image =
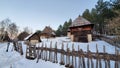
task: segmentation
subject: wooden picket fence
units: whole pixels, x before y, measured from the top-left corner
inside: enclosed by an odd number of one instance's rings
[[[29,48],[33,51],[31,51],[32,53],[34,56],[34,59],[37,58],[36,64],[37,63],[39,62],[39,59],[46,60],[44,61],[49,61],[54,63],[58,63],[58,61],[60,65],[65,65],[66,68],[111,68],[111,64],[111,61],[114,61],[114,64],[113,63],[112,65],[114,65],[114,67],[115,68],[120,68],[120,55],[118,50],[117,49],[116,47],[115,49],[115,54],[109,54],[106,52],[106,48],[107,47],[103,46],[103,52],[99,52],[97,44],[96,47],[96,52],[91,52],[89,49],[89,44],[87,47],[87,51],[83,51],[78,45],[78,51],[75,50],[74,45],[73,43],[72,48],[72,49],[71,51],[68,47],[68,43],[66,46],[66,48],[64,51],[64,44],[62,44],[61,49],[59,49],[56,47],[60,45],[57,45],[57,41],[55,44],[55,46],[53,49],[52,45],[52,41],[50,44],[50,45],[49,49],[46,44],[42,44],[41,46],[35,47],[28,46],[27,50],[29,50]],[[31,54],[31,53],[29,53],[30,51],[26,53],[26,54]],[[58,54],[60,54],[60,57],[58,57]],[[30,58],[32,56],[26,56]],[[61,60],[58,60],[59,59]]]

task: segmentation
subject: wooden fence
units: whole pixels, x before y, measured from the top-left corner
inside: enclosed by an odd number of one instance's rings
[[[112,38],[110,38],[104,35],[94,34],[93,38],[96,39],[100,39],[105,41],[111,44],[116,47],[119,47],[120,49],[120,40],[119,42],[120,37]]]
[[[36,64],[37,63],[39,62],[39,59],[46,60],[44,61],[49,61],[54,63],[58,63],[58,61],[60,65],[65,65],[66,68],[112,68],[111,65],[111,64],[114,65],[114,68],[120,68],[120,55],[118,50],[117,49],[116,47],[115,50],[115,54],[109,54],[106,52],[106,48],[107,47],[103,46],[103,52],[99,52],[97,44],[96,47],[96,52],[91,52],[89,49],[89,44],[87,47],[87,51],[83,51],[78,45],[78,51],[75,50],[74,45],[73,43],[72,48],[72,49],[71,51],[68,47],[68,43],[66,46],[66,48],[64,51],[64,44],[62,44],[61,49],[59,49],[56,47],[60,45],[57,45],[57,41],[55,44],[55,46],[53,49],[52,45],[52,41],[50,44],[50,45],[49,49],[46,44],[42,44],[41,46],[35,47],[28,46],[27,50],[29,50],[30,47],[30,50],[33,50],[26,53],[26,54],[30,54],[28,55],[32,54],[29,52],[32,52],[33,56],[29,56],[27,55],[27,59],[28,57],[30,58],[34,56],[34,58],[37,58]],[[57,55],[60,54],[60,56]],[[110,63],[113,62],[115,63]],[[58,60],[59,59],[61,60]]]
[[[120,43],[116,42],[117,41],[109,38],[101,37],[101,39],[115,46],[120,48]]]
[[[18,42],[20,43],[16,42],[14,42],[12,50],[14,49],[16,51],[22,55],[23,55],[22,43]],[[8,42],[6,51],[7,53],[10,45],[10,42]]]
[[[22,43],[18,43],[17,46],[17,52],[19,52],[22,56],[23,54],[23,52]]]

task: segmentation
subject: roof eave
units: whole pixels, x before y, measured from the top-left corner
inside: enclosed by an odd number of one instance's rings
[[[88,25],[92,26],[93,29],[94,24],[86,24],[86,25],[74,26],[70,26],[69,28],[81,27],[86,26],[90,26]]]

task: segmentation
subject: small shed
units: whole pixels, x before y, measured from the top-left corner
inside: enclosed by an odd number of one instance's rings
[[[54,38],[56,35],[54,31],[50,26],[46,26],[43,30],[40,35],[42,39],[43,38]]]
[[[92,31],[94,24],[92,24],[87,20],[84,18],[80,16],[74,20],[70,26],[70,28],[69,26],[71,36],[70,37],[72,41],[79,42],[88,42],[92,41]],[[69,31],[68,30],[68,32],[69,32]]]
[[[39,42],[41,42],[40,36],[39,33],[35,32],[36,33],[31,34],[25,38],[25,40],[30,42],[30,43],[34,45],[35,44]]]

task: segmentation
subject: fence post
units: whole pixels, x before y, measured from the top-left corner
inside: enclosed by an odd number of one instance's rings
[[[96,46],[96,68],[98,68],[98,52],[97,43]]]
[[[58,63],[58,60],[57,57],[58,59],[57,54],[57,50],[58,52],[57,47],[57,41],[56,44],[56,63]]]
[[[87,45],[87,68],[89,68],[90,64],[89,66],[90,62],[89,64],[89,56],[90,58],[89,54],[90,56],[89,49],[89,45]]]
[[[74,42],[72,45],[72,64],[74,67],[74,54],[73,56],[74,48]]]
[[[69,67],[69,51],[68,44],[67,42],[66,49],[67,50],[66,57],[66,63],[65,67]]]
[[[118,58],[119,52],[116,47],[116,51],[117,63],[117,68],[119,68],[119,61],[118,63],[119,59]]]
[[[39,56],[40,52],[39,54],[40,48],[39,50],[40,46],[38,45],[37,55],[37,59],[36,63],[38,63],[40,57]]]
[[[52,62],[53,59],[51,58],[53,58],[52,53],[52,42],[51,40],[50,51],[50,61]]]
[[[54,54],[54,59],[53,63],[58,63],[57,58],[57,42],[55,43]]]
[[[90,56],[91,64],[91,68],[94,68],[94,64],[92,59],[92,55],[90,51]]]
[[[77,68],[77,64],[76,60],[77,56],[76,55],[78,54],[75,54],[75,68]]]
[[[45,42],[45,61],[47,61],[47,44]]]
[[[99,68],[97,67],[102,68],[101,59],[99,55],[98,46],[96,43],[96,68]],[[99,64],[99,65],[98,66],[98,64]]]
[[[84,57],[84,53],[82,49],[81,48],[82,60],[83,68],[86,68]]]
[[[108,53],[107,55],[105,48],[106,50],[105,46],[103,46],[104,54],[105,67],[108,68],[110,68],[110,58]]]
[[[106,59],[107,57],[107,64],[108,68],[110,68],[110,58],[108,54],[107,55]]]
[[[51,52],[52,44],[52,40],[50,43],[49,55],[49,60],[47,61],[51,61]]]
[[[61,58],[60,65],[64,65],[65,64],[64,61],[64,53],[63,55],[64,51],[64,44],[62,42],[61,53]]]
[[[118,56],[119,53],[116,47],[115,48],[115,54],[117,59],[115,61],[115,68],[119,68],[119,64],[118,59],[119,61]]]
[[[107,68],[107,64],[106,57],[106,53],[105,46],[103,46],[104,57],[105,67],[106,68]]]
[[[78,68],[82,68],[81,59],[81,54],[79,44],[78,46],[78,58],[79,56]]]
[[[43,53],[43,60],[45,60],[45,48],[46,50],[45,46],[46,44],[44,42]]]
[[[98,53],[98,59],[99,63],[99,68],[102,68],[101,57],[100,57]],[[97,48],[99,54],[98,46]]]
[[[43,50],[44,44],[45,43],[42,43],[41,52],[41,59],[45,58],[43,56],[43,55],[44,51],[43,53],[44,48]]]

